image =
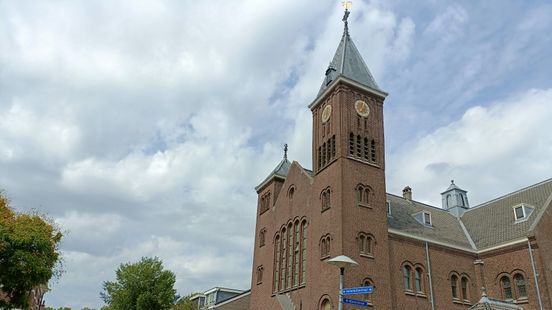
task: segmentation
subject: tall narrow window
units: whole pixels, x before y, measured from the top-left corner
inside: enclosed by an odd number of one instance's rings
[[[354,134],[352,133],[350,133],[349,138],[349,155],[354,155]]]
[[[468,301],[467,286],[467,279],[466,277],[462,277],[461,280],[461,286],[462,298],[464,301]]]
[[[322,146],[322,166],[325,166],[326,164],[326,144],[325,142]]]
[[[326,163],[329,163],[331,159],[331,139],[327,141],[327,148],[326,153],[327,151],[326,158]]]
[[[375,163],[377,158],[376,157],[376,145],[375,140],[371,140],[371,161]]]
[[[514,281],[516,286],[517,292],[517,297],[520,298],[527,298],[527,295],[525,285],[525,281],[523,275],[519,274],[516,274],[514,277]]]
[[[257,269],[257,284],[258,284],[262,283],[263,277],[263,272],[264,268],[263,266],[259,266]]]
[[[288,250],[287,271],[287,277],[286,286],[287,288],[291,288],[292,284],[292,280],[293,272],[292,267],[293,269],[293,228],[292,224],[289,224],[288,231]]]
[[[407,265],[403,266],[403,286],[405,290],[409,290],[410,291],[412,290],[411,281],[411,267]]]
[[[262,228],[264,229],[261,229],[259,236],[259,247],[261,247],[265,245],[265,239],[266,229]]]
[[[364,138],[363,151],[363,158],[366,160],[370,159],[369,158],[369,150],[368,139],[366,138]]]
[[[293,282],[293,286],[297,286],[299,284],[300,254],[300,226],[299,221],[296,221],[294,225],[295,236],[294,239],[294,261]]]
[[[279,286],[280,262],[280,237],[278,234],[275,239],[275,245],[274,243],[275,248],[274,253],[275,253],[274,258],[274,269],[273,276],[274,274],[273,281],[274,281],[273,286],[273,291],[275,292],[279,290]]]
[[[287,251],[286,253],[287,245],[287,233],[285,227],[282,231],[281,236],[282,234],[281,243],[281,247],[280,268],[280,277],[279,290],[281,290],[285,288],[285,284],[286,276],[285,274],[286,270],[286,265]]]
[[[361,158],[362,154],[362,151],[361,138],[359,134],[357,137],[357,144],[356,146],[357,152],[356,156],[360,158]]]
[[[505,300],[511,299],[513,298],[511,284],[511,282],[508,276],[503,276],[500,281],[503,292],[503,296]]]
[[[332,159],[335,158],[336,154],[335,136],[336,135],[333,135],[331,139],[331,147],[332,145],[331,150],[332,148],[331,157]]]
[[[452,275],[451,278],[451,283],[452,297],[454,298],[458,298],[457,289],[457,285],[458,277],[456,275]]]
[[[330,188],[326,188],[326,189],[322,191],[321,197],[322,207],[322,211],[324,211],[329,208],[330,208],[331,196],[331,190]]]
[[[301,225],[302,245],[302,251],[301,258],[302,256],[301,267],[301,284],[304,284],[306,281],[306,273],[307,245],[307,222],[303,221]]]
[[[415,284],[416,292],[423,292],[422,289],[422,271],[419,267],[415,269]]]
[[[318,169],[321,169],[322,165],[322,154],[321,145],[318,149]]]

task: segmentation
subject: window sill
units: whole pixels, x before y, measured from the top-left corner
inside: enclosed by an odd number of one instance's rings
[[[331,206],[329,206],[327,207],[322,209],[321,212],[322,213],[323,213],[331,208]]]
[[[380,167],[377,163],[367,160],[360,158],[350,154],[348,154],[347,158],[353,160],[378,168],[380,168]]]
[[[321,260],[325,260],[330,258],[330,257],[329,253],[328,255],[323,256],[319,259]]]
[[[528,303],[528,298],[526,297],[522,297],[524,298],[520,298],[515,301],[516,304],[524,304]]]
[[[360,253],[360,256],[363,257],[371,259],[374,259],[374,256],[372,254],[364,253]]]
[[[260,281],[255,284],[257,285],[261,285],[262,283],[262,281]]]
[[[284,294],[289,292],[304,288],[307,285],[304,283],[298,286],[291,288],[286,289],[275,292],[273,292],[271,296],[273,297],[280,294]]]
[[[372,209],[372,206],[370,204],[364,203],[359,203],[361,202],[357,203],[358,207],[369,208],[367,209]]]
[[[470,305],[471,306],[472,305],[470,301],[468,300],[464,300],[463,303],[465,305]]]
[[[416,295],[417,297],[426,298],[427,298],[427,295],[423,292],[417,292]]]
[[[416,294],[411,290],[406,290],[404,291],[405,295],[415,296]]]
[[[461,300],[457,298],[453,298],[453,303],[458,304],[462,304],[462,301]]]

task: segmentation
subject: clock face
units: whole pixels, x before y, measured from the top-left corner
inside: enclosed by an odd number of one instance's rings
[[[361,100],[357,100],[355,103],[355,107],[356,111],[360,116],[364,117],[368,117],[368,116],[370,112],[369,105],[368,107],[367,103]]]
[[[325,123],[330,119],[331,114],[332,110],[332,106],[331,105],[327,105],[324,109],[322,113],[322,122]]]

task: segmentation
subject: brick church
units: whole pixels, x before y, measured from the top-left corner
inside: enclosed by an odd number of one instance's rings
[[[344,254],[359,264],[344,270],[344,287],[374,286],[374,294],[350,296],[369,303],[369,309],[552,309],[552,179],[516,191],[477,206],[469,206],[467,192],[452,182],[442,193],[442,206],[433,206],[415,201],[411,188],[406,187],[401,195],[386,193],[383,112],[386,93],[378,86],[349,35],[346,9],[344,19],[344,33],[314,101],[308,106],[312,112],[312,170],[304,168],[296,161],[290,162],[286,156],[257,188],[258,198],[250,310],[292,309],[301,310],[338,309],[339,269],[329,264],[328,259]],[[365,309],[345,304],[342,309]]]

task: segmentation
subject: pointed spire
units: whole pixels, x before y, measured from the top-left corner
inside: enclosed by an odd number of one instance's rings
[[[377,91],[383,92],[378,86],[361,56],[349,35],[348,20],[350,13],[349,9],[352,5],[351,1],[343,1],[342,3],[345,10],[342,20],[344,23],[344,31],[341,40],[332,60],[325,73],[325,78],[317,95],[321,95],[332,82],[341,76],[362,84]]]

